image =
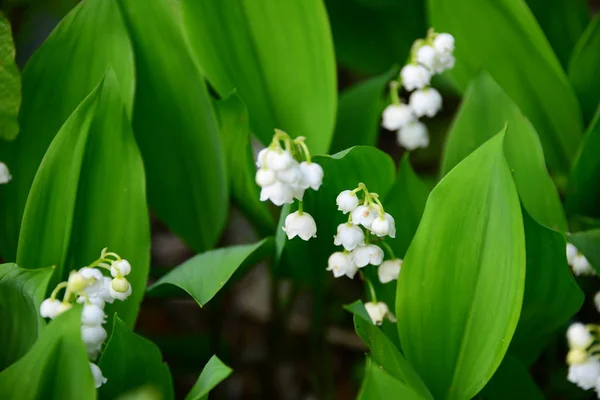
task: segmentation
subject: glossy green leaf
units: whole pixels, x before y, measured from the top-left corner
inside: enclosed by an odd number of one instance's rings
[[[161,352],[154,343],[131,331],[119,317],[115,314],[112,333],[104,349],[100,360],[98,364],[108,382],[99,388],[99,393],[102,398],[110,399],[115,398],[121,394],[142,387],[153,387],[161,394],[160,399],[167,400],[174,398],[172,379],[167,364],[163,362]]]
[[[255,166],[252,148],[248,113],[244,103],[237,93],[232,93],[225,99],[215,102],[215,110],[219,120],[221,136],[227,161],[228,174],[231,192],[235,201],[257,228],[262,235],[266,236],[271,234],[275,228],[275,221],[266,203],[260,201],[260,188],[255,182]]]
[[[8,140],[12,140],[17,136],[19,129],[17,118],[21,100],[21,85],[19,71],[15,63],[15,51],[10,24],[8,20],[0,12],[0,139]]]
[[[210,391],[229,376],[234,371],[226,365],[214,354],[205,366],[196,383],[186,397],[186,400],[201,400],[208,399],[208,395]]]
[[[119,86],[110,68],[104,78],[64,124],[52,142],[40,166],[33,183],[24,214],[16,262],[24,268],[37,268],[41,266],[56,265],[56,270],[52,283],[66,279],[70,271],[87,265],[99,257],[100,252],[105,246],[128,260],[132,266],[132,273],[127,277],[132,286],[133,294],[124,302],[116,302],[108,307],[109,313],[117,310],[129,326],[133,325],[145,289],[148,273],[150,240],[143,165],[121,98]]]
[[[19,268],[16,264],[0,264],[0,320],[4,322],[0,326],[0,371],[22,357],[29,349],[38,337],[38,333],[44,324],[39,314],[39,306],[44,298],[47,285],[53,270],[49,268],[34,270],[27,270]]]
[[[535,130],[513,102],[488,73],[481,73],[470,85],[451,127],[444,154],[442,171],[444,175],[480,145],[490,138],[508,122],[507,132],[504,145],[506,159],[509,165],[520,196],[528,212],[541,224],[556,230],[567,231],[567,223],[559,196],[555,186],[546,169],[543,150]]]
[[[197,61],[221,97],[228,95],[235,87],[248,107],[252,132],[266,145],[270,142],[275,128],[281,129],[293,136],[305,136],[312,151],[316,153],[325,153],[329,147],[334,129],[337,95],[336,69],[332,40],[325,8],[321,0],[297,0],[289,1],[267,0],[237,0],[233,2],[218,0],[184,0],[183,4],[183,24]]]
[[[381,74],[395,64],[404,64],[408,57],[412,45],[415,40],[424,36],[428,28],[426,17],[425,2],[421,0],[388,1],[356,0],[325,0],[331,25],[337,59],[342,65],[350,69],[371,74]]]
[[[450,74],[461,88],[465,89],[470,80],[483,68],[488,72],[531,122],[540,136],[549,165],[554,173],[566,173],[577,150],[577,144],[582,132],[582,121],[576,97],[562,68],[535,19],[523,0],[501,0],[493,1],[465,0],[458,2],[451,0],[428,0],[432,25],[439,31],[454,34],[456,41],[456,65]]]
[[[515,357],[508,353],[503,360],[495,374],[481,393],[481,398],[489,400],[523,399],[534,400],[541,400],[546,398],[537,386],[526,367]]]
[[[357,145],[364,145],[377,146],[381,114],[388,102],[384,97],[388,83],[400,73],[397,67],[393,67],[392,69],[382,74],[360,83],[344,91],[340,97],[334,136],[331,148],[332,153]]]
[[[568,241],[574,245],[588,260],[592,267],[600,274],[600,229],[594,229],[592,230],[584,231],[573,233],[568,236]]]
[[[491,377],[503,358],[518,321],[523,297],[525,273],[525,245],[520,205],[510,171],[503,155],[504,131],[483,145],[455,167],[431,192],[421,222],[405,258],[398,284],[396,311],[400,339],[406,358],[419,374],[436,399],[471,399]]]
[[[217,124],[204,81],[187,48],[172,5],[168,1],[156,0],[142,2],[135,0],[118,0],[134,46],[136,71],[136,97],[133,120],[133,127],[143,158],[148,180],[148,197],[151,208],[162,221],[196,251],[200,252],[213,247],[217,242],[226,221],[228,199],[224,157]]]
[[[596,15],[594,19],[588,25],[573,51],[568,68],[568,73],[569,79],[579,100],[582,112],[586,121],[590,121],[594,114],[600,101],[600,80],[597,79],[597,72],[600,68],[600,15]]]
[[[28,353],[18,361],[0,373],[0,398],[5,399],[34,400],[56,399],[71,400],[96,400],[96,391],[85,348],[81,336],[81,307],[76,307],[62,314],[50,323]]]
[[[427,399],[418,394],[407,385],[399,380],[393,377],[377,364],[369,357],[367,357],[367,363],[365,369],[365,376],[359,393],[356,399],[363,400],[387,399],[392,393],[395,398],[410,400],[416,400]]]
[[[195,256],[174,269],[160,279],[150,287],[150,294],[167,295],[173,292],[169,286],[175,286],[187,292],[202,308],[222,288],[235,272],[239,268],[245,265],[252,265],[272,251],[273,239],[267,238],[255,244],[234,246],[212,250]]]

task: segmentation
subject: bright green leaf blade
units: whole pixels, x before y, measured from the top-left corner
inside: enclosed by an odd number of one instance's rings
[[[87,355],[81,336],[81,307],[77,307],[62,314],[50,323],[28,353],[18,361],[0,373],[0,398],[5,399],[34,400],[52,399],[75,400],[96,400],[96,393]]]
[[[317,154],[326,152],[330,144],[334,129],[337,95],[336,69],[332,41],[326,11],[321,0],[299,0],[289,1],[267,0],[238,0],[233,3],[220,0],[185,0],[183,4],[183,24],[197,61],[221,97],[228,95],[235,87],[248,107],[252,132],[265,144],[270,143],[274,128],[282,129],[294,137],[305,136],[312,151]]]
[[[364,145],[377,146],[381,114],[384,108],[388,103],[383,99],[388,84],[399,72],[397,67],[393,67],[391,70],[363,82],[359,83],[343,92],[340,97],[334,136],[330,152],[337,152],[356,145]]]
[[[535,400],[541,400],[545,398],[544,394],[540,390],[530,375],[527,369],[517,358],[510,354],[507,354],[500,365],[498,369],[486,387],[481,391],[481,399],[492,400],[520,399]]]
[[[132,286],[133,294],[124,302],[119,301],[107,307],[109,313],[117,310],[130,327],[134,323],[145,289],[149,266],[150,235],[145,193],[144,171],[141,158],[121,99],[119,87],[113,72],[109,69],[105,77],[65,123],[52,142],[42,162],[34,180],[24,214],[17,256],[17,263],[24,268],[36,268],[47,265],[56,265],[56,271],[52,283],[66,279],[70,271],[85,266],[97,259],[102,249],[107,247],[129,261],[133,270],[127,277]]]
[[[19,131],[19,127],[17,119],[21,100],[21,84],[19,71],[15,63],[15,51],[10,24],[8,20],[0,12],[0,139],[9,140],[13,140],[17,135]]]
[[[0,371],[19,359],[28,351],[38,337],[38,333],[44,324],[39,314],[39,307],[45,295],[45,291],[53,271],[51,268],[32,270],[21,269],[15,264],[0,264],[0,319],[2,323],[0,327]]]
[[[582,130],[581,116],[576,97],[566,76],[536,21],[523,0],[500,0],[494,1],[464,0],[457,2],[453,0],[429,0],[430,17],[436,30],[453,34],[456,39],[456,65],[450,73],[458,85],[464,89],[481,68],[486,69],[532,123],[540,136],[549,165],[553,172],[564,173],[569,170]]]
[[[571,234],[568,237],[568,241],[574,245],[588,260],[592,267],[600,274],[600,229],[592,229],[594,230],[583,231]]]
[[[213,355],[204,368],[196,383],[186,397],[186,400],[201,400],[208,399],[208,395],[210,391],[229,376],[234,371],[226,365],[215,355]]]
[[[255,182],[255,166],[252,149],[247,108],[237,93],[232,93],[225,99],[215,102],[215,110],[219,120],[221,136],[227,161],[228,174],[232,196],[248,218],[252,221],[262,235],[266,236],[271,234],[275,228],[275,221],[266,203],[260,201],[260,188]]]
[[[465,95],[459,111],[454,120],[449,134],[444,155],[442,171],[445,175],[457,164],[480,145],[490,138],[508,122],[507,133],[504,146],[506,159],[511,169],[517,189],[526,209],[539,223],[556,230],[567,231],[567,224],[560,198],[552,180],[547,173],[543,150],[535,131],[527,119],[523,117],[519,109],[490,75],[484,72],[472,81]]]
[[[245,265],[251,265],[266,255],[272,253],[273,239],[267,238],[255,244],[234,246],[212,250],[195,256],[174,269],[160,279],[150,287],[150,294],[163,295],[171,293],[168,286],[173,285],[187,292],[202,307],[220,290],[231,277],[237,269]]]
[[[454,168],[431,192],[419,227],[406,256],[398,283],[396,312],[400,339],[407,359],[420,375],[436,399],[471,399],[491,377],[503,358],[518,321],[523,296],[525,272],[525,248],[521,212],[517,193],[507,164],[503,156],[503,132],[483,145]]]
[[[600,13],[590,22],[573,51],[569,64],[568,71],[569,79],[579,100],[582,112],[586,121],[590,121],[593,116],[600,101],[600,81],[597,77],[598,70],[600,70]]]
[[[388,374],[385,370],[378,365],[369,357],[367,357],[367,364],[365,370],[365,375],[357,399],[362,400],[367,400],[386,399],[393,393],[394,398],[410,400],[418,400],[427,399],[417,393],[404,383]]]
[[[226,221],[228,197],[225,170],[225,162],[217,124],[203,78],[194,63],[185,43],[171,3],[160,0],[142,2],[134,0],[118,0],[134,46],[136,70],[136,98],[133,122],[134,131],[144,159],[144,164],[148,178],[148,197],[151,208],[162,221],[196,251],[200,252],[213,247],[217,242]]]
[[[113,0],[85,0],[73,9],[62,21],[27,63],[22,75],[23,95],[19,118],[20,134],[14,142],[0,145],[0,159],[8,165],[14,178],[9,184],[0,186],[0,253],[5,260],[15,260],[20,226],[28,194],[38,167],[50,143],[60,128],[81,102],[99,82],[110,64],[116,73],[125,106],[129,113],[132,108],[134,85],[134,74],[132,49],[119,11]]]
[[[163,400],[169,400],[174,398],[172,379],[167,365],[163,362],[161,352],[155,344],[130,330],[119,317],[115,314],[112,333],[104,349],[100,360],[98,364],[108,381],[99,390],[100,396],[107,399],[116,398],[121,394],[142,387],[153,387],[160,393]]]

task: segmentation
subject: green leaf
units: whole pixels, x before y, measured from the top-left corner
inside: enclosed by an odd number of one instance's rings
[[[28,194],[37,170],[47,149],[55,135],[70,115],[99,82],[110,64],[114,70],[128,115],[132,108],[134,85],[134,73],[131,44],[117,6],[112,0],[85,0],[75,7],[61,22],[27,63],[22,76],[22,103],[19,117],[20,133],[14,142],[0,144],[0,159],[8,165],[14,178],[11,182],[0,187],[0,253],[5,260],[15,260],[20,226]]]
[[[15,51],[10,24],[1,12],[0,15],[0,116],[0,139],[9,140],[14,140],[19,131],[19,127],[17,119],[21,100],[21,83],[18,69],[15,63]]]
[[[151,208],[162,221],[196,251],[200,252],[213,247],[217,242],[225,225],[228,208],[227,180],[225,174],[225,161],[217,124],[204,81],[188,50],[170,2],[159,0],[144,2],[133,0],[118,0],[134,46],[136,71],[136,97],[133,121],[133,127],[144,161],[144,165],[148,178],[148,197]]]
[[[519,199],[507,164],[503,156],[503,131],[457,165],[431,192],[419,227],[406,255],[398,283],[396,312],[400,339],[406,358],[419,374],[436,399],[471,399],[491,377],[503,358],[518,321],[523,297],[525,270],[525,244]]]
[[[143,165],[120,95],[119,84],[110,68],[105,77],[65,123],[52,142],[40,166],[33,183],[24,214],[16,262],[23,268],[37,268],[48,265],[56,265],[56,271],[52,283],[67,279],[70,270],[81,268],[97,259],[102,249],[106,247],[130,261],[133,271],[127,277],[131,284],[133,293],[125,302],[116,302],[108,307],[108,314],[117,310],[129,326],[133,325],[145,289],[149,266],[150,235],[145,195],[145,186]]]
[[[7,399],[32,400],[54,399],[73,400],[96,400],[96,391],[85,348],[81,336],[81,305],[62,314],[50,323],[28,353],[18,361],[0,373],[0,398]]]
[[[383,99],[388,83],[400,73],[397,67],[393,67],[389,71],[353,86],[342,93],[340,97],[334,136],[331,148],[332,152],[340,151],[355,145],[364,145],[377,146],[381,114],[384,108],[388,103]]]
[[[593,116],[600,101],[600,82],[597,78],[597,72],[600,68],[600,53],[598,50],[600,47],[600,15],[596,15],[587,27],[578,42],[569,61],[568,72],[569,79],[574,90],[578,98],[585,121],[590,121]]]
[[[254,224],[263,236],[271,235],[275,227],[275,222],[266,203],[260,201],[260,188],[255,182],[255,166],[253,155],[247,109],[241,98],[234,92],[225,99],[215,102],[215,110],[219,120],[221,136],[227,161],[228,175],[230,182],[230,187],[233,198],[246,215]]]
[[[415,39],[422,37],[426,34],[427,28],[425,2],[420,0],[389,1],[355,0],[325,0],[331,25],[336,56],[340,64],[350,69],[371,74],[379,74],[384,72],[394,64],[404,64],[408,58],[411,47]]]
[[[571,234],[568,235],[568,241],[574,245],[588,260],[591,266],[600,274],[600,229],[592,229],[594,230],[583,231]]]
[[[208,395],[211,390],[224,380],[232,373],[232,369],[226,365],[215,355],[213,355],[204,368],[196,383],[186,397],[186,400],[201,400],[208,399]]]
[[[410,400],[420,400],[425,398],[418,394],[412,389],[404,383],[393,377],[377,364],[368,356],[365,371],[365,376],[359,393],[356,399],[363,400],[385,399],[389,397],[392,393],[395,398]]]
[[[142,387],[153,387],[161,394],[160,399],[168,400],[174,397],[172,380],[168,366],[163,362],[161,352],[155,344],[139,335],[136,334],[115,314],[112,333],[104,349],[100,360],[98,364],[108,382],[99,388],[99,393],[101,397],[109,399],[116,398],[121,394]]]
[[[491,400],[519,399],[538,400],[544,399],[545,397],[536,384],[530,375],[526,367],[515,357],[510,354],[507,354],[500,365],[498,369],[488,384],[481,392],[481,398]]]
[[[167,287],[171,285],[186,291],[202,308],[219,291],[232,276],[238,268],[255,263],[266,255],[271,253],[273,242],[269,237],[255,244],[234,246],[213,250],[194,256],[161,278],[149,288],[151,295],[170,295],[172,291]]]
[[[429,0],[430,18],[437,31],[452,33],[456,39],[456,65],[450,74],[461,88],[465,89],[470,80],[483,68],[489,73],[532,123],[539,135],[552,172],[566,173],[577,150],[577,144],[582,132],[582,121],[576,97],[562,68],[535,19],[523,0],[501,0],[493,1],[465,0],[458,2],[451,0]]]
[[[444,155],[442,171],[445,175],[457,164],[480,145],[490,138],[508,122],[507,133],[504,144],[506,160],[510,166],[517,189],[527,211],[541,224],[556,230],[567,231],[567,224],[560,198],[552,180],[546,170],[543,150],[535,131],[527,119],[523,117],[519,109],[490,75],[484,72],[471,82],[458,112],[453,122],[448,138]]]
[[[44,324],[42,319],[39,315],[39,307],[44,297],[48,282],[53,272],[51,268],[32,270],[21,269],[15,264],[0,264],[0,320],[4,322],[0,326],[0,367],[0,371],[19,359],[31,348]]]
[[[235,87],[248,107],[252,132],[265,144],[270,143],[274,128],[279,128],[294,136],[305,136],[312,151],[316,153],[325,153],[329,147],[334,129],[337,94],[336,69],[332,40],[325,8],[321,0],[286,1],[266,0],[237,2],[233,4],[220,0],[185,0],[183,4],[183,25],[197,61],[213,86],[222,97],[228,95]]]

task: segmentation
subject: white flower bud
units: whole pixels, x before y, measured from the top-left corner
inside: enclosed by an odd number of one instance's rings
[[[110,296],[115,299],[123,301],[127,299],[132,293],[132,289],[130,283],[124,278],[116,278],[112,280],[111,285],[109,289]]]
[[[358,207],[359,201],[358,196],[350,190],[344,190],[337,196],[336,201],[337,206],[339,210],[346,214],[353,211]]]
[[[56,299],[52,299],[48,298],[43,301],[40,306],[40,313],[41,317],[53,319],[57,315],[57,311],[61,303],[60,301]]]
[[[427,89],[417,90],[411,94],[409,100],[409,104],[414,114],[418,117],[425,116],[431,117],[435,116],[442,106],[442,98],[440,94],[436,89],[430,88],[425,88]]]
[[[566,247],[566,251],[567,261],[569,265],[572,265],[574,262],[579,253],[577,249],[573,244],[567,242]]]
[[[72,304],[68,303],[65,303],[61,302],[58,306],[55,312],[55,318],[59,315],[71,309],[72,308]]]
[[[274,204],[278,206],[288,203],[293,203],[295,193],[291,186],[278,181],[273,184],[269,186],[262,188],[260,195],[260,201],[264,201],[269,200]]]
[[[107,382],[107,378],[104,377],[100,368],[95,364],[90,362],[90,367],[94,380],[95,384],[95,388],[98,388]]]
[[[438,53],[432,46],[426,45],[422,45],[417,51],[417,62],[428,69],[428,70],[432,72],[436,71],[437,67],[437,61]]]
[[[600,361],[594,357],[590,357],[583,363],[570,365],[567,379],[584,390],[588,390],[595,387],[597,381],[600,376]]]
[[[570,348],[580,348],[584,349],[588,347],[593,341],[593,337],[590,332],[588,328],[584,325],[580,323],[574,323],[569,326],[567,333],[567,338]]]
[[[390,321],[395,322],[395,318],[389,311],[388,307],[385,303],[381,302],[373,303],[375,302],[368,302],[364,304],[364,306],[372,321],[376,325],[381,325],[386,316]]]
[[[77,293],[84,290],[90,283],[90,280],[85,278],[83,275],[78,272],[72,271],[69,276],[67,290],[73,293]]]
[[[91,302],[93,298],[98,298],[102,300],[107,303],[113,303],[114,299],[110,295],[110,288],[112,283],[112,279],[108,277],[102,277],[102,280],[96,281],[85,289],[85,291]]]
[[[357,266],[354,263],[350,254],[341,252],[335,252],[331,254],[328,260],[328,264],[327,271],[332,271],[335,278],[345,275],[352,279],[355,275],[358,270]]]
[[[431,72],[425,67],[421,65],[408,64],[402,68],[400,75],[401,75],[402,83],[408,92],[409,91],[422,88],[429,85],[431,77]]]
[[[410,107],[405,104],[391,104],[384,109],[382,116],[382,125],[385,129],[390,130],[396,130],[401,128],[411,122],[415,120],[415,118]]]
[[[93,279],[98,281],[102,279],[103,275],[101,271],[95,268],[85,267],[83,267],[78,271],[84,278],[89,279]]]
[[[575,258],[571,266],[572,266],[573,271],[576,276],[585,275],[596,275],[596,272],[590,264],[587,259],[583,254],[579,254]]]
[[[401,268],[403,261],[402,259],[395,259],[393,260],[388,260],[383,262],[378,268],[378,276],[381,283],[384,284],[398,279]]]
[[[300,169],[302,173],[303,177],[303,181],[307,186],[312,188],[315,191],[319,189],[322,183],[324,172],[322,168],[319,164],[313,162],[309,163],[303,161],[300,165]]]
[[[342,245],[346,250],[351,251],[358,246],[364,244],[364,233],[359,227],[354,225],[350,223],[343,223],[338,226],[336,235],[334,235],[334,244],[338,246]]]
[[[436,67],[435,73],[441,73],[445,71],[453,68],[455,64],[455,58],[453,55],[449,54],[438,54],[437,65],[437,69]]]
[[[454,51],[455,45],[455,39],[451,34],[447,33],[441,33],[436,36],[433,42],[433,47],[438,53],[443,54],[450,54]]]
[[[370,244],[362,246],[356,247],[352,252],[353,261],[359,269],[369,264],[377,266],[381,264],[383,260],[384,254],[383,250],[379,247],[375,245]]]
[[[261,168],[259,169],[258,169],[255,176],[255,180],[257,184],[261,187],[265,187],[271,185],[276,182],[277,177],[275,172],[269,169]]]
[[[383,237],[387,235],[394,239],[396,231],[394,218],[388,213],[384,213],[384,217],[377,216],[373,221],[371,225],[370,231],[374,234],[379,237]]]
[[[282,171],[287,169],[291,167],[296,162],[289,151],[285,150],[278,149],[267,152],[266,157],[266,164],[268,168],[276,172]]]
[[[112,265],[110,270],[113,277],[117,277],[118,275],[122,276],[126,276],[130,274],[131,270],[131,266],[129,262],[125,259],[120,259],[122,260],[115,261]]]
[[[5,163],[0,162],[0,184],[5,184],[9,182],[12,178],[8,168]]]
[[[372,223],[374,219],[378,216],[378,212],[374,207],[370,207],[361,205],[354,210],[353,210],[351,215],[352,219],[352,223],[356,225],[361,225],[367,229],[370,229]]]
[[[429,139],[426,126],[422,123],[418,121],[415,121],[402,128],[397,132],[397,143],[401,146],[407,149],[408,151],[412,151],[418,148],[425,148],[429,146]]]
[[[106,316],[102,308],[98,307],[97,305],[91,304],[84,304],[82,315],[82,324],[84,325],[93,326],[98,325],[102,325],[105,321]]]
[[[288,239],[292,239],[296,236],[298,236],[303,240],[307,241],[311,238],[316,237],[316,233],[317,229],[316,224],[312,216],[304,211],[301,215],[298,211],[290,214],[286,217],[284,225],[282,228],[284,232],[286,232]]]
[[[567,355],[566,360],[568,365],[578,364],[582,364],[586,362],[589,358],[589,355],[587,351],[583,349],[579,348],[575,348],[571,350],[567,353]]]
[[[82,325],[81,329],[82,339],[85,344],[92,346],[100,344],[100,345],[105,341],[107,337],[107,333],[105,329],[100,325],[96,325],[90,326],[86,325]]]

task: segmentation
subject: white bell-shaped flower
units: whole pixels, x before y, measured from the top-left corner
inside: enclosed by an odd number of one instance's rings
[[[95,387],[96,388],[98,388],[107,382],[107,378],[104,377],[102,372],[100,368],[95,364],[90,362],[90,368],[94,379]]]
[[[411,109],[408,105],[404,104],[391,104],[386,107],[383,112],[382,117],[382,125],[385,129],[390,130],[397,130],[401,128],[411,122],[415,120],[415,116],[413,114]]]
[[[110,270],[113,277],[122,276],[126,276],[130,274],[131,270],[131,266],[129,262],[125,259],[120,259],[122,260],[115,261],[112,265]]]
[[[280,149],[270,151],[266,153],[266,162],[267,168],[277,172],[283,171],[293,166],[296,162],[293,157],[289,151]]]
[[[107,303],[111,303],[115,300],[110,296],[110,287],[112,283],[112,279],[108,277],[102,277],[102,279],[93,283],[86,288],[85,292],[91,301],[94,298],[98,298],[102,300]]]
[[[387,305],[383,302],[368,302],[364,304],[366,310],[372,321],[376,325],[381,325],[386,316],[390,321],[395,322],[395,317],[390,313]]]
[[[82,325],[94,326],[101,325],[105,322],[106,316],[103,309],[96,305],[92,304],[84,304],[82,315]]]
[[[9,182],[12,178],[12,177],[7,166],[2,162],[0,162],[0,184],[5,184]]]
[[[337,278],[345,275],[352,279],[355,275],[358,270],[357,266],[354,263],[350,254],[341,252],[333,252],[328,259],[328,264],[327,271],[332,271],[335,278]]]
[[[352,219],[352,223],[356,225],[361,225],[367,229],[370,229],[373,221],[378,215],[378,211],[373,207],[363,205],[359,205],[355,210],[353,210],[351,215]]]
[[[433,42],[433,48],[440,54],[452,54],[455,48],[455,39],[451,34],[447,33],[439,33],[435,38]]]
[[[370,231],[374,234],[379,237],[389,236],[394,239],[396,231],[394,218],[388,213],[384,213],[383,217],[377,216],[373,221],[371,225]]]
[[[269,186],[263,187],[260,194],[260,201],[265,201],[270,200],[274,204],[278,206],[285,204],[290,204],[294,202],[294,196],[295,194],[291,186],[283,183],[277,180],[275,183]]]
[[[401,73],[400,73],[403,85],[407,91],[411,91],[417,89],[421,89],[429,85],[431,78],[431,72],[425,66],[412,64],[408,64],[402,68]]]
[[[571,265],[575,262],[575,260],[579,254],[578,249],[572,244],[567,242],[566,247],[566,255],[568,264]]]
[[[383,260],[384,254],[383,250],[379,247],[372,244],[367,244],[369,245],[359,246],[354,249],[351,254],[352,254],[353,260],[357,267],[360,268],[364,267],[369,264],[377,266],[381,264]]]
[[[311,238],[316,237],[317,228],[314,220],[312,216],[305,212],[300,213],[298,211],[288,214],[282,228],[284,232],[286,232],[288,239],[292,239],[298,235],[303,240],[307,241]]]
[[[112,281],[109,289],[110,295],[112,298],[123,301],[127,299],[131,295],[132,291],[131,285],[126,278],[114,278]]]
[[[103,298],[94,296],[95,297],[89,297],[87,298],[83,296],[79,296],[76,300],[78,304],[86,304],[88,303],[104,309],[105,305],[105,300],[104,302]],[[108,294],[108,290],[107,288],[107,292]]]
[[[412,151],[418,148],[425,148],[429,146],[429,138],[425,124],[424,124],[419,121],[414,121],[402,128],[397,132],[397,143],[401,146],[405,148],[409,151]]]
[[[103,279],[103,275],[101,271],[95,268],[86,267],[82,267],[78,272],[86,279],[93,279],[97,281],[101,280]]]
[[[596,386],[596,382],[600,377],[600,361],[595,357],[593,356],[588,358],[585,362],[578,364],[573,364],[569,366],[567,379],[584,390],[588,390]]]
[[[105,341],[107,337],[107,333],[105,329],[100,325],[94,325],[90,326],[86,325],[82,325],[81,329],[82,339],[85,344],[92,346],[100,344],[100,345]]]
[[[364,244],[364,235],[363,231],[359,227],[354,225],[350,223],[344,223],[339,225],[337,229],[337,233],[334,237],[334,244],[337,246],[343,246],[347,251],[351,251],[356,247]]]
[[[583,254],[578,254],[571,265],[574,273],[576,276],[587,275],[596,275],[595,271],[587,259]]]
[[[289,167],[283,170],[277,172],[276,177],[277,175],[277,180],[283,183],[288,184],[297,184],[302,180],[303,176],[298,164],[297,161],[293,160]]]
[[[309,187],[316,191],[320,188],[323,180],[324,172],[322,168],[319,164],[312,162],[310,163],[306,162],[302,162],[299,166],[303,176],[303,182]]]
[[[357,195],[350,190],[344,190],[337,196],[336,201],[337,206],[339,210],[346,214],[353,211],[357,208],[359,203],[359,199]]]
[[[256,171],[255,180],[256,182],[261,188],[269,186],[276,182],[277,178],[277,173],[272,170],[264,168],[261,168]]]
[[[56,299],[52,299],[48,298],[43,301],[40,306],[40,314],[42,318],[48,318],[52,319],[57,316],[57,312],[62,302]]]
[[[588,328],[584,324],[578,323],[574,323],[569,326],[567,333],[567,338],[570,348],[574,349],[575,348],[586,349],[593,341],[593,337]]]
[[[426,88],[424,89],[415,91],[410,95],[409,104],[414,114],[418,117],[426,116],[431,117],[435,116],[442,106],[442,98],[439,92],[433,88]]]
[[[430,72],[435,72],[437,68],[437,62],[438,52],[432,46],[428,45],[422,45],[417,51],[417,62],[421,65],[427,68]]]
[[[387,260],[382,263],[378,268],[378,277],[381,283],[384,284],[398,279],[401,268],[403,261],[402,259],[394,259],[392,260]]]
[[[438,54],[436,69],[434,72],[438,74],[442,73],[445,71],[453,68],[455,64],[455,57],[451,54]]]
[[[271,150],[268,148],[263,148],[258,152],[256,164],[257,168],[267,168],[267,155]]]

